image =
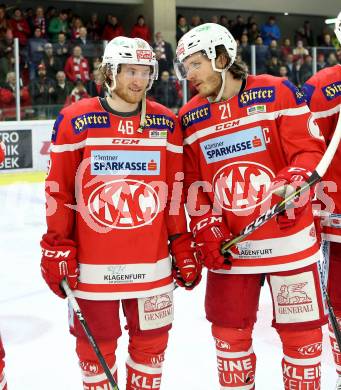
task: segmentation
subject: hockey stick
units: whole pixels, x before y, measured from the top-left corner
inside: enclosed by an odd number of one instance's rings
[[[296,190],[257,218],[244,228],[236,237],[222,245],[221,252],[224,255],[228,254],[228,250],[235,245],[242,241],[248,236],[262,226],[276,215],[286,210],[286,209],[294,199],[320,181],[326,172],[331,162],[338,147],[341,136],[341,113],[340,113],[334,133],[330,143],[326,151],[321,160],[312,174],[306,182]]]
[[[98,345],[94,339],[92,334],[86,321],[84,318],[80,308],[75,297],[65,278],[61,283],[61,285],[64,290],[75,313],[82,326],[87,338],[91,345],[98,359],[113,390],[119,390],[118,386],[102,354],[99,349]]]

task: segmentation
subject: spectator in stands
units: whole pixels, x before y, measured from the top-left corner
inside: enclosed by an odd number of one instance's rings
[[[102,72],[98,69],[94,69],[93,73],[92,71],[91,79],[87,82],[85,86],[89,96],[94,97],[98,96],[101,97],[105,97],[105,91],[103,87],[103,76]]]
[[[236,19],[236,22],[230,32],[234,37],[236,40],[240,41],[242,34],[247,33],[247,29],[244,19],[241,15],[238,15]]]
[[[107,17],[107,21],[105,24],[102,36],[102,40],[109,41],[119,36],[124,36],[125,34],[123,27],[122,27],[117,18],[118,17],[109,14]]]
[[[48,78],[46,74],[45,64],[40,64],[38,67],[38,77],[34,81],[30,83],[30,91],[32,99],[32,104],[35,106],[39,106],[50,105],[54,103],[53,95],[55,91],[54,88],[54,81]],[[38,116],[42,117],[46,116],[45,113],[44,107],[37,108]]]
[[[36,28],[40,28],[42,37],[46,37],[47,32],[46,25],[46,19],[44,15],[44,10],[42,6],[38,6],[36,9],[34,18],[33,19],[33,23],[34,29]]]
[[[67,106],[80,100],[85,98],[89,98],[89,95],[82,80],[77,80],[75,84],[75,86],[71,92],[71,94],[67,97],[66,101],[65,106]]]
[[[210,18],[210,22],[212,23],[216,23],[217,25],[219,22],[219,17],[216,15],[212,15]]]
[[[32,7],[28,7],[23,13],[23,17],[27,22],[29,26],[31,33],[34,31],[34,26],[33,22],[34,16],[34,11]]]
[[[261,34],[263,41],[264,45],[268,46],[272,40],[280,41],[279,40],[281,35],[279,27],[276,23],[276,20],[274,16],[269,16],[267,23],[264,24],[261,28]]]
[[[50,22],[48,26],[48,32],[50,36],[52,43],[57,42],[58,36],[59,33],[62,32],[68,36],[70,32],[67,20],[68,16],[68,14],[67,10],[61,10],[58,16],[53,17]]]
[[[48,26],[52,19],[57,16],[57,9],[53,6],[49,6],[46,11],[45,16],[47,24],[47,26]]]
[[[32,81],[36,76],[37,67],[41,62],[43,58],[44,54],[44,48],[48,41],[42,36],[42,32],[40,27],[36,27],[34,31],[33,37],[28,40],[28,48],[29,70],[29,77]]]
[[[317,71],[324,69],[327,65],[325,60],[325,56],[324,53],[319,53],[317,56]]]
[[[251,28],[251,27],[255,22],[256,24],[256,19],[254,15],[250,15],[247,20],[246,27],[248,32]]]
[[[229,28],[228,21],[228,17],[225,15],[221,15],[220,17],[219,24],[223,26],[228,29]]]
[[[303,41],[303,45],[308,46],[314,46],[314,35],[309,20],[307,20],[303,23],[305,24],[297,30],[295,34],[295,41],[301,40]]]
[[[258,36],[255,42],[256,48],[256,70],[257,74],[261,74],[266,73],[267,67],[267,63],[269,59],[269,54],[268,47],[263,44],[262,36]]]
[[[80,46],[75,46],[73,49],[73,54],[67,60],[64,69],[66,75],[68,79],[74,83],[78,80],[82,80],[84,84],[86,82],[90,79],[90,74],[89,63],[87,59],[82,55],[82,50]]]
[[[170,79],[170,73],[167,71],[163,71],[161,74],[161,79],[156,85],[154,91],[154,96],[157,102],[162,104],[170,108],[174,108],[178,106],[179,102],[179,97],[176,88],[174,80]]]
[[[270,43],[269,48],[269,56],[271,57],[275,57],[279,58],[280,56],[280,51],[278,47],[278,44],[276,40],[272,40]]]
[[[155,55],[157,62],[158,60],[158,64],[159,78],[163,71],[168,71],[170,72],[172,65],[169,64],[163,53],[160,49],[155,49]]]
[[[321,52],[325,54],[326,58],[328,58],[328,56],[331,52],[335,52],[335,48],[333,44],[332,43],[331,35],[329,34],[324,34],[323,37],[323,41],[321,46],[323,46],[318,50]]]
[[[309,51],[303,46],[303,42],[302,40],[298,40],[296,44],[296,46],[293,50],[294,59],[302,58],[303,57],[309,55]]]
[[[0,40],[5,38],[7,30],[10,28],[9,22],[7,18],[6,11],[6,6],[4,5],[0,5]]]
[[[278,57],[274,56],[272,57],[271,57],[269,62],[267,66],[267,73],[274,76],[279,76],[280,70],[280,66],[279,62]]]
[[[313,75],[312,62],[312,56],[308,55],[304,58],[304,61],[299,71],[300,80],[301,86]]]
[[[257,23],[253,23],[248,31],[248,38],[250,45],[255,44],[257,37],[260,36],[260,31],[259,31]]]
[[[188,32],[190,28],[185,17],[181,15],[178,15],[177,22],[176,33],[176,37],[177,43],[183,35]]]
[[[167,70],[171,69],[173,65],[173,53],[172,48],[170,43],[164,40],[161,32],[157,32],[155,35],[155,40],[152,46],[155,51],[158,50],[160,53],[160,58],[166,61],[167,65]]]
[[[77,38],[74,42],[74,44],[79,46],[82,48],[82,52],[85,58],[90,58],[95,55],[95,47],[92,41],[90,41],[87,37],[87,30],[85,27],[81,27],[79,31],[79,38]]]
[[[292,80],[291,80],[296,86],[300,88],[302,84],[300,77],[301,77],[300,69],[301,69],[303,62],[303,57],[301,56],[295,60],[293,70],[291,77]]]
[[[295,83],[294,81],[295,65],[294,61],[294,57],[292,53],[289,53],[285,59],[284,63],[287,68],[288,72],[287,71],[288,79],[291,81]]]
[[[58,57],[54,55],[53,51],[53,47],[51,43],[46,43],[44,46],[44,52],[43,57],[40,64],[44,64],[46,72],[47,77],[53,81],[57,72],[63,69],[63,65]]]
[[[3,112],[3,119],[7,119],[14,120],[16,119],[16,76],[15,72],[9,72],[6,77],[6,82],[0,86],[0,107]],[[30,95],[29,90],[26,86],[20,87],[20,99],[22,111],[22,116],[24,119],[24,108],[30,105]]]
[[[327,64],[328,67],[333,66],[338,64],[338,60],[336,56],[336,53],[335,52],[331,52],[328,54],[327,61],[326,60]]]
[[[70,95],[73,89],[73,85],[67,80],[64,71],[58,71],[56,75],[56,85],[55,83],[53,94],[52,92],[53,103],[57,105],[64,105],[66,102],[67,97]]]
[[[66,61],[70,54],[70,46],[66,39],[66,37],[65,33],[61,32],[58,35],[58,39],[56,43],[53,44],[53,51],[55,55],[59,60],[63,68],[64,68]]]
[[[31,31],[26,19],[24,19],[22,12],[20,8],[15,8],[13,12],[13,16],[12,17],[9,21],[10,29],[12,30],[14,38],[18,38],[21,48],[24,48],[27,44],[28,39],[31,33]]]
[[[202,25],[202,21],[199,15],[193,15],[191,19],[190,29],[192,29],[200,25],[201,23]]]
[[[135,38],[140,38],[150,43],[151,39],[151,34],[150,30],[148,26],[145,22],[144,16],[143,15],[139,15],[136,23],[133,27],[130,34],[130,37]]]
[[[4,38],[0,40],[0,82],[5,81],[7,73],[8,73],[13,70],[14,70],[14,65],[15,61],[14,56],[14,43],[12,31],[8,29]]]
[[[241,57],[242,61],[244,61],[250,68],[251,62],[251,50],[250,46],[248,42],[248,35],[244,33],[241,37],[239,47],[239,53]]]
[[[83,26],[83,22],[81,18],[78,16],[73,18],[71,26],[71,41],[74,42],[80,37],[80,30]]]
[[[282,77],[288,78],[288,69],[285,65],[281,65],[279,68],[279,76]]]
[[[281,47],[280,57],[283,62],[289,54],[293,53],[292,52],[291,42],[289,38],[288,37],[284,39],[283,44]]]
[[[92,13],[89,21],[86,26],[87,28],[88,34],[88,38],[93,41],[97,41],[100,40],[101,32],[101,26],[98,18],[98,14],[96,13]]]

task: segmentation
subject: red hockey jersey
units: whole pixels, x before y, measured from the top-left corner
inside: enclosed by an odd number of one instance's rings
[[[55,123],[52,138],[50,167],[46,181],[47,203],[47,233],[57,239],[70,238],[77,242],[80,273],[79,282],[75,295],[84,299],[106,300],[156,295],[173,289],[168,243],[168,237],[186,231],[186,221],[181,196],[183,174],[182,157],[182,134],[173,112],[154,102],[147,102],[146,125],[142,133],[135,131],[139,128],[140,116],[138,112],[127,115],[111,112],[102,99],[96,98],[82,100],[62,110]]]
[[[214,205],[214,213],[221,213],[233,234],[237,235],[247,225],[281,198],[271,199],[270,184],[280,169],[289,165],[314,169],[325,151],[324,142],[314,137],[311,131],[310,113],[301,93],[288,80],[266,75],[248,76],[245,84],[239,94],[223,102],[211,103],[206,99],[196,96],[180,111],[180,122],[185,133],[184,140],[184,157],[185,183],[189,213],[200,208],[203,212],[205,207]],[[318,257],[318,248],[311,210],[307,208],[305,213],[292,228],[280,230],[274,218],[231,250],[234,258],[232,270],[219,272],[242,273],[255,273],[272,272],[299,268],[317,261]],[[205,190],[198,191],[198,181],[204,181]]]
[[[334,133],[338,119],[341,106],[341,65],[335,65],[335,66],[323,69],[310,78],[302,88],[313,116],[328,145]],[[321,200],[321,204],[323,231],[324,238],[329,241],[341,242],[341,197],[340,193],[341,177],[341,148],[339,147],[327,172],[323,180],[324,185],[321,188],[322,193],[318,192],[318,196]],[[323,194],[327,194],[327,197]]]

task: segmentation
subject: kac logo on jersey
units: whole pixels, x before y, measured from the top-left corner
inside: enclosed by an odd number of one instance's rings
[[[94,112],[90,113],[83,114],[72,119],[71,122],[75,133],[78,134],[90,128],[110,128],[110,122],[109,113],[103,112]]]
[[[151,128],[156,129],[166,129],[170,131],[170,132],[174,132],[175,124],[173,119],[165,115],[151,114],[146,114],[145,122],[144,127],[147,129]]]
[[[211,116],[210,104],[205,104],[205,105],[197,107],[196,109],[189,111],[181,117],[182,128],[185,130],[192,125],[196,123],[198,123],[208,119],[212,117]]]
[[[118,150],[114,151],[108,150],[93,150],[91,153],[91,175],[136,175],[142,176],[159,175],[160,171],[160,151],[145,151],[137,150],[139,151]]]
[[[240,95],[239,93],[239,97],[238,104],[239,102],[239,107],[246,107],[251,105],[269,102],[273,102],[275,99],[275,87],[261,87],[257,88],[253,88],[248,90],[244,90]]]
[[[327,100],[332,100],[337,97],[341,95],[341,81],[337,81],[322,88],[322,91],[325,96]]]
[[[271,183],[275,176],[273,172],[267,167],[259,163],[248,161],[237,161],[223,166],[216,174],[213,179],[213,189],[217,200],[222,208],[229,211],[238,212],[252,209],[266,201],[271,195],[270,189]]]
[[[146,183],[135,180],[127,179],[118,179],[101,185],[92,192],[89,198],[87,207],[92,218],[103,226],[115,229],[136,229],[151,223],[156,217],[160,209],[160,201],[158,195],[153,187]]]
[[[205,157],[207,164],[210,164],[215,162],[229,159],[243,155],[264,151],[266,147],[261,127],[258,126],[253,128],[244,130],[234,133],[211,139],[200,143],[201,149]]]

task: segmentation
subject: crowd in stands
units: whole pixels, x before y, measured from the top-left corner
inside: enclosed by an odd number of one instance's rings
[[[20,49],[20,77],[21,85],[20,96],[23,118],[40,118],[55,116],[60,108],[85,97],[104,96],[105,92],[101,85],[101,74],[98,69],[103,51],[103,43],[121,35],[144,38],[153,46],[159,63],[159,78],[151,90],[150,97],[175,110],[182,103],[182,86],[176,80],[173,69],[173,47],[164,40],[161,32],[156,32],[154,38],[142,14],[138,17],[135,24],[129,29],[121,25],[117,17],[111,14],[107,14],[105,23],[101,22],[97,14],[93,13],[88,21],[70,10],[58,10],[54,7],[45,8],[41,6],[24,10],[17,8],[7,9],[5,5],[0,5],[0,120],[15,119],[15,79],[14,38],[18,38]],[[238,42],[238,58],[242,60],[251,68],[251,44],[256,46],[256,74],[265,73],[277,76],[286,77],[299,87],[313,74],[312,59],[312,47],[317,45],[317,70],[341,62],[341,50],[331,30],[325,28],[318,36],[312,29],[308,20],[302,26],[298,26],[293,38],[283,36],[274,16],[270,16],[265,24],[259,25],[255,17],[251,16],[246,20],[239,14],[234,21],[225,15],[213,16],[207,21],[196,15],[192,16],[190,22],[182,15],[178,15],[175,34],[177,41],[190,29],[208,21],[226,26]],[[196,92],[189,89],[189,96]],[[52,107],[48,115],[46,107]]]

